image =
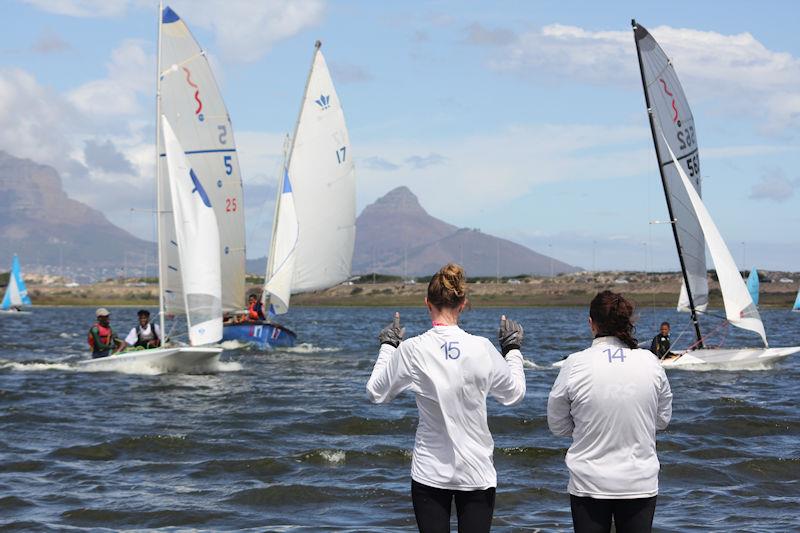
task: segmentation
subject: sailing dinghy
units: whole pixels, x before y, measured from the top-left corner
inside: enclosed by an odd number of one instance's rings
[[[291,294],[322,290],[346,281],[350,276],[355,237],[355,173],[344,114],[324,57],[320,49],[321,43],[317,40],[296,127],[286,159],[277,198],[263,296],[264,306],[269,312],[269,318],[289,311]],[[269,321],[257,324],[225,325],[224,338],[252,342],[264,347],[292,346],[295,341],[295,334]]]
[[[747,288],[750,295],[755,305],[758,306],[759,300],[759,279],[758,274],[756,269],[752,269],[749,274],[747,281]]]
[[[700,167],[696,133],[692,114],[676,73],[669,59],[655,40],[645,28],[632,21],[644,93],[655,150],[683,277],[681,303],[688,306],[697,341],[678,358],[665,360],[662,365],[672,367],[687,367],[710,364],[733,368],[762,365],[800,351],[800,347],[769,348],[763,324],[756,306],[722,237],[700,197]],[[710,348],[705,346],[698,317],[704,312],[708,302],[708,288],[705,263],[705,248],[707,244],[716,269],[723,298],[727,322],[733,326],[758,333],[764,344],[764,348]]]
[[[22,306],[28,306],[32,305],[31,299],[28,295],[27,289],[22,275],[18,257],[15,253],[12,260],[12,265],[5,293],[0,308],[0,315],[9,316],[31,313],[21,310]]]
[[[798,290],[798,293],[792,309],[793,312],[800,312],[800,290]]]
[[[185,315],[190,346],[171,346],[123,353],[79,363],[82,367],[99,370],[119,370],[143,365],[164,372],[203,372],[216,370],[222,349],[211,345],[221,341],[223,310],[240,308],[244,291],[244,232],[241,197],[241,183],[229,119],[206,58],[186,26],[173,10],[167,7],[160,10],[157,89],[156,172],[159,267],[159,303],[160,331],[165,332],[165,315]]]

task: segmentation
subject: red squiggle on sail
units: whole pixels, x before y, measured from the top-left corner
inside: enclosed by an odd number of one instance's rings
[[[195,112],[197,116],[202,110],[203,105],[200,99],[199,94],[199,88],[191,79],[191,72],[186,67],[182,67],[186,74],[186,80],[188,84],[192,87],[196,89],[194,94],[194,98],[197,102],[198,106]]]
[[[673,122],[677,122],[678,118],[678,112],[673,94],[668,90],[666,82],[662,78],[658,78],[662,85],[665,93],[671,97],[672,97],[672,108],[674,112]]]

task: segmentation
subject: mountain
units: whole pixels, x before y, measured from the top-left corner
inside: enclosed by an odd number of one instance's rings
[[[420,204],[417,197],[405,186],[396,188],[366,207],[356,220],[356,239],[352,271],[354,275],[374,272],[406,276],[428,276],[448,262],[453,261],[463,265],[470,277],[498,275],[505,276],[525,274],[545,275],[576,272],[580,269],[536,252],[514,242],[489,235],[474,229],[459,228],[429,215]],[[247,272],[262,274],[265,269],[265,258],[248,260]]]
[[[420,204],[417,197],[404,185],[393,190],[366,207],[357,219],[356,232],[356,242],[352,269],[354,274],[372,272],[410,276],[430,275],[447,262],[452,261],[462,264],[469,276],[494,276],[499,272],[502,277],[525,274],[548,275],[581,270],[508,240],[492,236],[475,229],[459,228],[429,215]]]
[[[0,271],[8,267],[13,253],[19,254],[24,270],[30,271],[32,266],[61,265],[84,272],[93,271],[97,272],[122,266],[127,254],[138,259],[148,254],[151,259],[155,257],[155,244],[138,238],[111,223],[101,212],[67,196],[63,189],[60,176],[53,168],[30,160],[17,158],[0,150],[0,261]]]

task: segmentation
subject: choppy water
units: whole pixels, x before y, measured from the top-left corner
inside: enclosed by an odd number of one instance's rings
[[[289,351],[261,353],[235,348],[224,353],[225,371],[212,375],[142,375],[78,372],[69,363],[85,355],[85,331],[92,322],[92,309],[38,309],[26,317],[0,317],[0,527],[10,530],[118,529],[225,530],[411,530],[414,526],[408,471],[417,413],[411,394],[387,406],[372,406],[365,398],[364,387],[376,355],[375,333],[393,316],[390,309],[294,309],[287,323],[308,343]],[[744,372],[670,372],[675,397],[673,422],[658,442],[663,473],[655,526],[662,531],[738,531],[779,532],[800,530],[800,413],[797,406],[800,360],[795,356],[767,370]],[[507,409],[490,401],[490,424],[497,446],[495,457],[499,483],[494,530],[571,531],[563,454],[569,441],[551,436],[546,427],[546,396],[557,372],[543,366],[588,345],[585,309],[479,309],[464,314],[464,329],[492,337],[501,311],[523,322],[528,336],[524,352],[528,361],[528,395],[522,404]],[[800,340],[800,315],[767,310],[762,314],[773,346],[796,345]],[[686,321],[670,311],[643,311],[640,337],[652,337],[656,320]],[[423,309],[402,310],[410,334],[420,333],[429,323]],[[114,324],[133,325],[135,309],[115,309]],[[738,344],[733,334],[726,344]]]

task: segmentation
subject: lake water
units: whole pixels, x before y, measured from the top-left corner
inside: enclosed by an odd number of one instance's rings
[[[9,530],[250,530],[365,531],[414,530],[415,525],[410,498],[410,456],[417,416],[413,396],[407,393],[388,405],[374,406],[366,400],[364,387],[377,353],[376,333],[391,320],[393,308],[297,308],[285,320],[305,344],[291,350],[262,353],[241,349],[225,350],[221,371],[212,375],[160,375],[80,372],[69,364],[87,356],[85,333],[93,321],[93,308],[38,308],[28,317],[0,317],[0,527]],[[769,369],[756,371],[671,371],[668,375],[675,395],[673,421],[659,437],[661,487],[655,521],[658,531],[734,531],[783,532],[800,530],[800,413],[797,406],[800,360],[795,355]],[[528,394],[522,404],[507,409],[490,400],[489,409],[499,483],[494,531],[571,531],[564,452],[570,441],[550,435],[546,422],[546,398],[557,372],[547,365],[590,344],[584,308],[543,309],[474,309],[462,316],[465,330],[494,338],[500,312],[521,321],[525,328]],[[800,314],[768,309],[762,313],[772,346],[797,345],[800,340]],[[674,322],[674,339],[687,319],[669,310],[642,310],[640,339],[651,338],[662,318]],[[400,309],[410,336],[430,326],[424,309]],[[112,309],[112,321],[121,331],[135,324],[135,309]],[[725,345],[758,345],[753,336],[729,332]]]

